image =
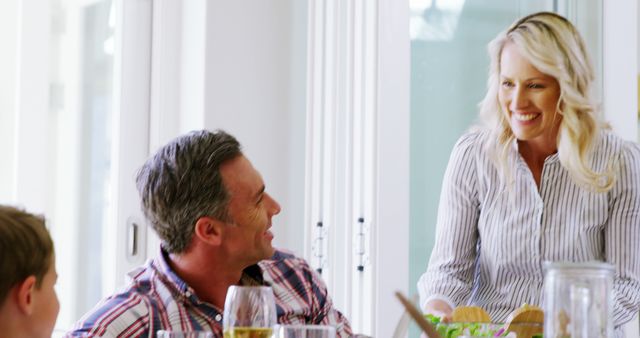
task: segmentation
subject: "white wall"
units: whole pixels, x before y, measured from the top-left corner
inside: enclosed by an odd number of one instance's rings
[[[17,0],[9,1],[0,1],[0,42],[2,42],[2,53],[0,53],[0,144],[6,145],[0,148],[0,161],[5,163],[10,162],[1,159],[12,159],[15,155],[13,151],[13,147],[15,134],[15,117],[14,119],[16,89],[15,85],[17,62],[16,58],[17,42],[17,30],[18,4]],[[6,201],[13,200],[13,187],[14,167],[9,165],[0,165],[0,201]]]
[[[638,54],[637,36],[638,32],[638,3],[634,1],[603,1],[603,20],[604,24],[603,35],[603,106],[606,117],[610,122],[616,133],[626,139],[637,141],[638,114],[638,87],[637,78],[638,70],[637,66]]]
[[[262,174],[268,191],[282,205],[282,213],[274,219],[275,245],[293,250],[299,254],[303,252],[304,177],[305,85],[306,43],[306,2],[297,0],[256,1],[239,0],[223,2],[208,2],[206,12],[204,118],[204,127],[210,129],[224,129],[238,138],[247,156]]]

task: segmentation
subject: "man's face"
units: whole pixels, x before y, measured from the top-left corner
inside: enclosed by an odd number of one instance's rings
[[[33,337],[50,337],[56,321],[60,306],[54,287],[57,280],[57,273],[55,267],[55,257],[52,257],[49,269],[45,275],[39,289],[36,287],[33,293],[34,311],[32,315],[31,321],[33,325],[31,327],[33,331]]]
[[[272,244],[273,235],[270,230],[272,223],[272,217],[280,212],[280,205],[267,193],[261,176],[254,168],[247,158],[241,155],[224,163],[220,169],[223,182],[230,196],[228,207],[230,223],[225,230],[225,236],[222,243],[228,250],[232,257],[237,258],[238,262],[248,266],[270,257],[275,253]]]

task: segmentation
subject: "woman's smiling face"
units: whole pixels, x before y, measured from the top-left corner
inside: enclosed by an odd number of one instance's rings
[[[555,145],[562,116],[558,113],[558,102],[560,95],[560,87],[558,82],[555,78],[536,69],[520,52],[517,46],[508,41],[502,50],[500,64],[500,87],[498,98],[502,109],[505,114],[514,135],[520,141],[541,143],[547,145]]]

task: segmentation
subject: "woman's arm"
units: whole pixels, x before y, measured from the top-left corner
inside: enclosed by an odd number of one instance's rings
[[[464,135],[454,146],[443,181],[437,220],[435,245],[432,252],[427,271],[423,274],[418,283],[418,290],[420,294],[420,303],[423,310],[437,315],[441,312],[445,313],[457,304],[464,304],[468,298],[472,285],[478,235],[477,224],[479,213],[477,159],[481,138],[479,133]]]
[[[635,316],[637,316],[640,303],[640,145],[628,143],[628,148],[623,150],[619,163],[620,171],[615,187],[611,191],[610,215],[605,228],[605,257],[607,261],[615,266],[616,270],[614,285],[614,326],[619,326],[629,321]]]

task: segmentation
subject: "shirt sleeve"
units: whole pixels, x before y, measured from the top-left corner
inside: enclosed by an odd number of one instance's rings
[[[629,321],[637,316],[640,303],[640,145],[628,142],[628,147],[623,150],[618,164],[620,169],[616,184],[610,192],[611,196],[610,216],[605,227],[605,257],[607,261],[615,266],[616,272],[614,283],[614,325],[617,327]]]
[[[480,134],[467,134],[458,141],[453,149],[443,180],[437,219],[435,244],[432,252],[427,271],[422,275],[418,282],[418,289],[420,296],[420,303],[423,309],[430,299],[444,299],[451,305],[465,304],[470,294],[472,285],[478,236],[477,224],[479,215],[478,190],[478,178],[476,156],[479,146]]]
[[[148,335],[150,323],[148,306],[142,297],[134,293],[123,293],[108,298],[99,303],[96,307],[86,314],[77,322],[73,330],[65,334],[65,337],[73,337],[77,336],[86,337],[145,337]]]
[[[308,277],[313,295],[316,310],[314,314],[312,314],[312,324],[327,325],[336,327],[336,337],[343,338],[351,337],[353,333],[351,329],[350,324],[346,317],[338,310],[334,307],[333,302],[328,293],[326,285],[320,275],[307,264],[306,261],[302,260],[303,268]]]

